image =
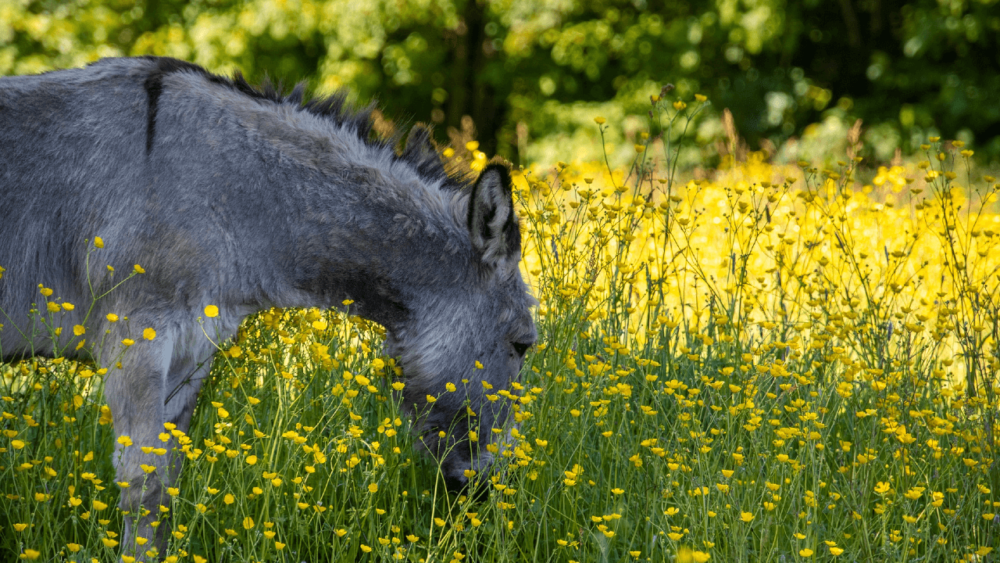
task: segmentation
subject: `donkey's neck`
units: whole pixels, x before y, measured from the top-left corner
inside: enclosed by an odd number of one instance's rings
[[[192,142],[202,142],[201,150],[210,154],[238,139],[242,150],[215,155],[204,182],[219,200],[226,195],[246,205],[230,236],[244,244],[238,258],[241,279],[253,279],[238,298],[251,309],[263,306],[341,306],[345,300],[352,300],[349,310],[390,328],[403,322],[415,295],[426,296],[428,287],[458,281],[468,274],[460,269],[471,261],[456,258],[455,254],[473,252],[465,220],[468,197],[440,187],[441,180],[428,183],[411,163],[396,156],[392,147],[366,141],[348,119],[340,122],[286,103],[247,102],[245,94],[208,82],[195,73],[175,73],[166,78],[165,97],[172,91],[193,93],[202,111],[200,136],[185,136],[187,152]],[[217,181],[219,163],[230,163],[225,182]],[[188,165],[184,152],[173,160]]]
[[[381,155],[376,159],[339,161],[335,167],[296,167],[292,174],[305,180],[290,191],[295,204],[289,220],[291,235],[291,275],[287,282],[298,293],[304,294],[306,303],[287,303],[291,305],[315,304],[324,307],[342,307],[345,301],[351,301],[349,310],[392,329],[405,323],[414,297],[425,294],[428,288],[459,282],[466,273],[457,264],[467,264],[467,260],[455,260],[455,254],[470,251],[467,233],[459,225],[454,208],[461,203],[451,201],[456,194],[421,185],[419,177],[404,164]]]

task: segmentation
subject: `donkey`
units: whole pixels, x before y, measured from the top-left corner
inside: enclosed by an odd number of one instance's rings
[[[219,316],[202,320],[208,332],[231,338],[246,315],[270,307],[338,307],[349,298],[352,312],[386,327],[385,352],[398,359],[406,382],[402,401],[411,412],[421,412],[416,427],[428,452],[443,458],[442,471],[451,486],[467,484],[466,470],[486,468],[493,462],[484,448],[509,412],[503,402],[486,401],[483,381],[503,390],[518,378],[525,353],[537,338],[529,309],[534,303],[520,274],[520,228],[513,208],[511,179],[505,165],[489,164],[473,182],[447,173],[426,128],[414,126],[400,152],[395,139],[374,135],[370,110],[349,110],[342,95],[305,101],[301,83],[288,96],[268,85],[253,88],[239,73],[228,79],[174,58],[107,58],[84,68],[0,79],[0,264],[8,271],[0,280],[0,309],[8,327],[0,332],[0,354],[5,362],[51,352],[66,345],[76,324],[105,342],[88,352],[97,360],[120,356],[105,377],[105,397],[113,416],[115,437],[128,436],[133,446],[115,445],[116,480],[133,484],[121,491],[120,508],[134,515],[153,512],[124,527],[123,547],[140,535],[164,551],[167,526],[150,527],[165,490],[179,475],[182,455],[144,454],[139,446],[163,446],[158,437],[167,422],[187,432],[201,383],[208,376],[213,345],[202,334],[199,318],[207,305],[217,305]],[[82,305],[54,316],[65,328],[56,340],[26,330],[41,281],[66,302]],[[97,302],[89,317],[83,305],[115,284],[102,265],[131,268],[138,263],[145,271]],[[87,267],[87,243],[101,237],[100,266]],[[447,382],[474,381],[463,393],[442,393]],[[481,427],[483,453],[471,447],[468,433]],[[145,327],[156,330],[152,341],[141,337]],[[120,355],[123,338],[136,343]],[[147,477],[140,465],[156,467]],[[110,322],[108,313],[129,321]],[[429,405],[427,394],[441,396]]]

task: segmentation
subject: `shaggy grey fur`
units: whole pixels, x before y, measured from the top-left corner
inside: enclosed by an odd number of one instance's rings
[[[73,324],[86,324],[86,337],[96,342],[109,330],[105,345],[88,351],[100,362],[118,357],[123,337],[136,340],[107,375],[105,391],[117,436],[128,435],[135,446],[116,449],[117,480],[135,483],[122,494],[122,510],[154,509],[180,469],[180,459],[143,454],[138,446],[162,446],[157,436],[168,421],[187,431],[200,384],[210,363],[197,367],[213,350],[197,322],[207,304],[219,306],[219,317],[205,320],[207,332],[229,338],[247,314],[269,307],[334,307],[351,298],[353,312],[386,326],[386,352],[400,359],[405,379],[404,404],[418,415],[418,428],[429,452],[444,457],[443,468],[451,483],[464,483],[463,471],[490,463],[467,441],[468,431],[479,428],[483,450],[506,415],[505,401],[487,402],[481,380],[503,390],[518,377],[525,349],[537,339],[529,308],[533,303],[519,273],[520,233],[512,204],[510,179],[506,167],[491,164],[473,184],[447,177],[426,130],[415,127],[401,156],[392,149],[393,140],[372,139],[368,114],[345,111],[343,97],[302,103],[301,87],[285,98],[272,89],[253,89],[239,76],[226,80],[180,60],[149,58],[104,59],[86,68],[0,79],[0,265],[8,270],[0,281],[0,352],[5,360],[53,353],[52,340],[31,330],[29,308],[40,301],[39,282],[55,290],[54,298],[77,305],[74,311],[50,315],[63,327],[62,340],[68,342]],[[130,552],[134,535],[154,538],[162,553],[167,526],[152,529],[144,517],[134,531],[127,526],[122,544]],[[85,320],[91,297],[88,279],[99,295],[133,268],[138,263],[147,271],[103,298]],[[100,236],[107,247],[94,253],[89,273],[85,264],[86,242]],[[443,393],[448,381],[462,388],[462,378],[470,380],[466,393]],[[142,494],[143,463],[158,467]],[[144,327],[154,327],[158,336],[150,342],[140,337]],[[429,393],[441,397],[431,406],[424,399]],[[114,278],[104,269],[106,263],[118,268]],[[109,312],[129,321],[108,322]]]

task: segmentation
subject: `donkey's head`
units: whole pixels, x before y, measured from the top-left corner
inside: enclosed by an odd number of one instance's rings
[[[520,230],[513,206],[510,174],[504,165],[490,165],[484,170],[469,191],[453,199],[454,214],[462,218],[468,233],[455,257],[464,255],[459,281],[442,285],[410,305],[410,319],[404,328],[387,336],[387,352],[400,360],[406,386],[403,391],[405,406],[416,414],[417,431],[424,448],[441,461],[444,474],[450,488],[465,486],[471,473],[488,467],[494,458],[488,446],[508,437],[493,429],[502,427],[511,409],[512,400],[498,394],[518,380],[526,351],[534,344],[537,336],[529,309],[534,304],[518,268],[521,247]]]

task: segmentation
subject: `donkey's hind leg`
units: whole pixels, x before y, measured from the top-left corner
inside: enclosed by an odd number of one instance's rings
[[[174,340],[164,331],[153,340],[140,340],[123,352],[118,369],[111,369],[106,380],[105,395],[113,417],[116,440],[113,460],[116,467],[116,481],[122,486],[120,508],[125,514],[125,523],[121,541],[122,555],[134,555],[138,560],[157,559],[158,555],[148,556],[147,552],[163,554],[169,526],[156,526],[159,514],[159,505],[164,503],[169,482],[168,458],[163,450],[168,446],[158,437],[164,430],[165,379],[169,370]],[[140,536],[150,541],[141,546],[134,541]]]

